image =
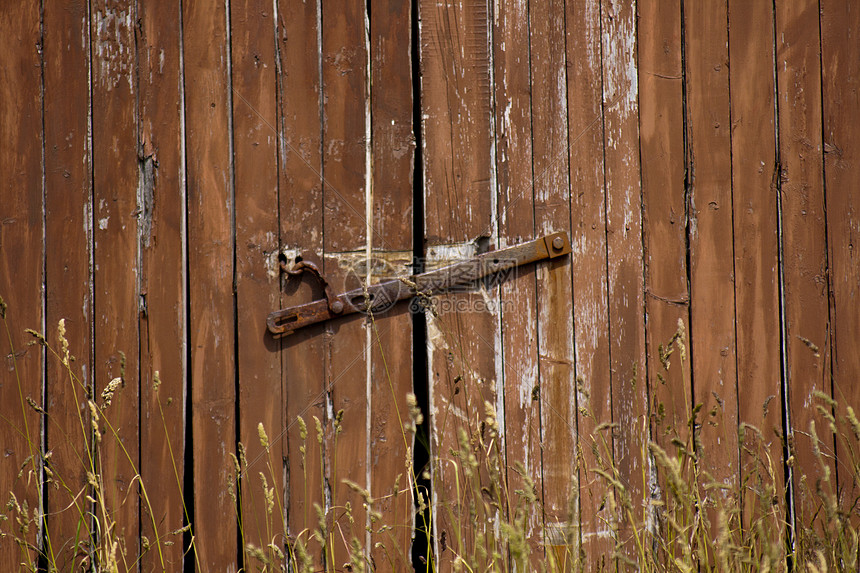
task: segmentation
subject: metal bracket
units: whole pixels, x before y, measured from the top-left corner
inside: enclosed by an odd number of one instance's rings
[[[300,328],[348,314],[360,312],[369,314],[381,311],[397,301],[413,297],[418,294],[427,296],[523,265],[549,258],[556,258],[570,253],[571,248],[567,234],[563,232],[550,234],[522,244],[481,254],[470,259],[417,275],[389,280],[333,296],[328,282],[316,266],[311,263],[303,261],[288,269],[283,262],[280,267],[291,276],[298,276],[307,271],[317,278],[323,287],[326,298],[273,312],[267,318],[267,329],[276,337],[287,336]]]

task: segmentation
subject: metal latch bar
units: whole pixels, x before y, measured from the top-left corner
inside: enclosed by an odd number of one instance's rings
[[[432,295],[459,285],[467,284],[512,268],[549,258],[555,258],[570,253],[571,248],[567,233],[561,232],[547,235],[534,240],[514,246],[489,252],[431,271],[407,277],[392,279],[372,285],[351,290],[335,296],[326,291],[327,298],[272,312],[267,319],[268,330],[277,338],[292,334],[295,330],[340,316],[359,312],[370,313],[381,311],[400,300],[411,298],[417,294]],[[321,281],[326,286],[325,280],[316,268],[306,264]],[[296,275],[302,271],[292,270],[289,274]]]

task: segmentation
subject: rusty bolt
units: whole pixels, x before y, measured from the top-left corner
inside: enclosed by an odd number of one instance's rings
[[[333,313],[338,314],[342,312],[343,310],[343,304],[341,301],[337,300],[331,303],[330,309]]]
[[[553,248],[557,250],[561,250],[563,248],[564,242],[562,238],[563,237],[558,236],[553,239],[552,244]]]

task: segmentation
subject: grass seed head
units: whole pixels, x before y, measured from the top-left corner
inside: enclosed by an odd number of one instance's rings
[[[260,441],[261,446],[268,451],[269,447],[269,439],[265,430],[264,425],[260,422],[257,427],[258,436]]]
[[[105,407],[109,407],[111,405],[112,399],[116,391],[122,384],[122,377],[114,377],[108,384],[104,389],[101,395]]]

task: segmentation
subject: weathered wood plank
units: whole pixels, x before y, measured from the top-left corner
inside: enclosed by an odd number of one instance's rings
[[[852,341],[860,340],[860,314],[856,312],[860,298],[860,265],[857,253],[857,234],[860,227],[860,200],[856,188],[860,175],[858,156],[860,136],[855,126],[860,125],[860,53],[855,47],[860,30],[860,8],[853,2],[824,0],[821,4],[823,125],[830,286],[831,292],[831,334],[833,374],[833,396],[840,404],[841,412],[850,405],[856,412],[860,407],[860,388],[856,382],[860,377],[860,354],[854,351]],[[857,486],[853,473],[844,469],[847,462],[845,449],[838,449],[839,482],[846,499],[854,499]]]
[[[48,361],[46,387],[48,422],[46,429],[46,448],[53,452],[51,469],[63,480],[61,487],[49,496],[46,510],[50,515],[47,520],[47,529],[57,566],[60,570],[73,569],[80,558],[78,551],[90,532],[88,514],[90,507],[78,494],[87,488],[86,468],[82,460],[88,447],[86,434],[82,427],[90,427],[84,389],[93,385],[92,336],[93,305],[91,264],[93,221],[92,184],[90,133],[91,109],[89,77],[90,69],[90,38],[89,15],[86,5],[74,5],[67,8],[54,5],[44,8],[44,61],[46,248],[46,330],[50,344],[58,349],[57,323],[64,318],[70,354],[77,357],[71,368],[79,378],[79,385],[73,381],[64,367],[56,361]]]
[[[679,439],[693,448],[692,435],[687,424],[694,401],[689,355],[682,359],[674,337],[682,323],[687,331],[690,321],[690,294],[688,284],[687,251],[688,202],[686,171],[684,72],[682,65],[682,3],[642,0],[639,4],[641,29],[650,31],[639,35],[640,127],[644,224],[645,288],[648,320],[647,337],[649,351],[647,376],[651,408],[649,412],[652,440],[672,455],[676,452],[673,439]],[[665,468],[657,467],[658,485],[667,498],[670,490],[666,487]],[[655,512],[659,532],[667,531],[666,519],[659,507]],[[674,548],[663,545],[657,557],[661,562]],[[678,500],[664,499],[668,511]],[[686,333],[680,343],[689,346],[689,338]]]
[[[782,391],[780,357],[780,322],[776,192],[777,159],[775,135],[775,101],[773,37],[773,7],[762,4],[729,0],[729,45],[731,100],[732,189],[734,226],[735,310],[738,388],[742,389],[744,398],[738,402],[738,423],[751,425],[761,430],[764,440],[761,450],[753,432],[746,431],[744,445],[760,455],[769,454],[773,461],[775,494],[782,495],[783,479],[778,460],[782,459],[780,436],[782,432]],[[748,526],[755,517],[760,498],[743,484],[743,521]],[[741,459],[742,481],[767,468],[758,463],[757,455],[744,455]]]
[[[649,494],[647,482],[650,469],[642,448],[647,434],[643,264],[641,222],[638,89],[636,65],[636,13],[634,4],[603,3],[601,13],[605,155],[605,165],[609,306],[610,358],[613,423],[617,425],[613,442],[614,460],[624,492],[616,492],[620,509],[628,499],[634,519],[642,523]],[[633,526],[625,517],[619,524],[619,534],[622,540],[630,540]],[[633,543],[625,543],[623,550],[630,559],[635,557]]]
[[[374,0],[369,3],[370,21],[369,37],[371,76],[372,157],[372,245],[383,252],[373,256],[382,263],[374,271],[379,277],[410,274],[411,257],[394,261],[385,251],[411,252],[413,245],[413,193],[412,178],[414,154],[411,42],[412,10],[410,4],[393,0]],[[414,528],[412,485],[416,476],[408,474],[406,457],[411,455],[415,442],[404,426],[409,421],[408,393],[413,392],[412,369],[412,322],[407,305],[401,303],[397,308],[374,318],[371,339],[370,420],[370,490],[377,502],[374,509],[382,515],[378,522],[371,523],[370,556],[377,570],[399,570],[411,568],[411,541]]]
[[[246,569],[260,566],[246,549],[250,544],[270,555],[269,543],[282,544],[284,529],[284,492],[282,442],[274,440],[283,425],[280,344],[266,333],[265,321],[267,314],[279,305],[278,234],[278,197],[277,132],[274,21],[271,2],[263,0],[234,1],[230,3],[230,23],[233,101],[233,149],[235,165],[236,292],[238,347],[239,411],[240,441],[244,445],[248,466],[243,468],[241,510],[242,541]]]
[[[592,449],[608,434],[593,435],[598,424],[611,421],[609,318],[607,270],[606,198],[605,181],[600,0],[566,3],[566,32],[568,119],[568,137],[571,189],[571,230],[574,309],[574,333],[576,364],[577,427],[579,434],[577,447],[580,488],[579,507],[582,549],[585,561],[580,565],[589,571],[608,567],[613,546],[609,524],[611,519],[605,501],[609,486],[592,471],[599,467],[602,454]]]
[[[526,476],[541,490],[541,411],[537,339],[534,335],[537,322],[535,275],[533,268],[516,268],[510,277],[500,284],[500,314],[503,357],[502,372],[504,382],[503,409],[499,413],[505,431],[503,435],[506,473],[504,515],[509,520],[515,518],[519,511],[527,511],[526,529],[532,553],[542,555],[543,512],[540,507],[529,507],[522,497],[513,493],[526,487],[525,482],[516,470],[516,464],[521,464]],[[499,244],[507,246],[534,239],[535,233],[532,158],[532,125],[528,3],[524,1],[500,3],[494,16],[493,45],[497,191]]]
[[[323,207],[321,139],[322,132],[319,27],[319,3],[281,0],[278,5],[279,88],[279,194],[282,259],[291,266],[298,255],[322,268],[323,242]],[[285,390],[285,407],[287,474],[285,497],[288,535],[292,544],[300,543],[312,558],[312,566],[322,569],[322,548],[311,536],[318,523],[315,506],[324,508],[322,463],[323,445],[317,442],[313,417],[323,421],[326,414],[324,357],[326,340],[322,334],[326,327],[322,325],[288,337],[282,344],[283,386]],[[281,299],[282,307],[322,297],[322,292],[313,279],[305,278],[303,282],[287,281]],[[299,416],[304,422],[307,434],[303,434]]]
[[[181,570],[183,557],[182,536],[170,533],[181,529],[185,519],[182,487],[185,469],[185,444],[186,414],[184,406],[186,383],[187,321],[185,263],[186,236],[185,175],[183,148],[180,63],[181,35],[178,7],[172,2],[156,3],[138,3],[139,119],[140,186],[139,190],[140,228],[140,290],[142,310],[140,315],[141,427],[141,474],[147,497],[142,503],[141,534],[149,540],[151,549],[143,554],[141,565],[142,570]]]
[[[697,421],[700,425],[700,467],[706,474],[706,480],[719,482],[729,487],[721,492],[723,501],[737,498],[740,475],[737,424],[738,393],[736,367],[734,261],[732,243],[733,235],[731,129],[728,57],[728,4],[723,1],[684,4],[687,101],[687,133],[689,160],[689,230],[690,286],[692,292],[690,334],[694,403],[703,405]]]
[[[430,245],[473,240],[490,232],[489,217],[491,209],[491,155],[489,142],[491,113],[490,61],[488,44],[489,6],[482,0],[449,0],[443,3],[419,1],[421,23],[422,107],[425,111],[424,135],[426,238]],[[469,150],[468,160],[455,150]]]
[[[323,171],[325,274],[336,293],[346,290],[347,283],[356,288],[370,270],[368,246],[373,242],[367,221],[370,197],[369,132],[369,76],[365,3],[354,0],[347,2],[323,0],[321,10],[322,15]],[[363,316],[355,316],[326,325],[331,333],[326,356],[326,397],[330,415],[327,421],[326,472],[330,498],[327,518],[328,566],[339,568],[350,561],[350,545],[355,538],[364,549],[367,544],[367,516],[361,496],[343,481],[350,480],[365,489],[369,488],[368,423],[369,418],[370,332]],[[354,266],[342,263],[341,252],[366,250],[364,261]]]
[[[0,45],[4,58],[0,71],[0,137],[4,149],[0,156],[0,172],[5,174],[0,189],[0,298],[0,320],[3,330],[0,351],[3,361],[0,377],[0,401],[3,405],[0,438],[4,452],[0,464],[0,496],[8,501],[12,494],[27,510],[27,515],[6,513],[12,520],[37,518],[42,487],[38,484],[41,450],[42,417],[24,401],[30,399],[42,407],[44,349],[41,345],[27,346],[32,338],[24,332],[25,328],[41,330],[43,323],[44,266],[43,233],[43,123],[41,30],[39,6],[29,2],[15,2],[6,5],[0,18]],[[3,531],[22,538],[20,545],[7,536],[0,545],[0,570],[15,571],[22,564],[36,569],[36,550],[24,548],[24,543],[36,548],[39,523],[28,523],[29,532],[23,532],[7,521]]]
[[[784,1],[775,3],[775,36],[778,106],[779,193],[783,283],[785,370],[790,415],[792,450],[796,462],[793,475],[798,504],[796,508],[800,526],[812,519],[819,501],[813,490],[801,491],[799,477],[807,475],[807,484],[813,484],[825,474],[814,452],[814,445],[809,434],[811,420],[817,417],[815,392],[831,393],[830,366],[829,280],[827,275],[826,218],[824,199],[819,16],[818,2],[800,1]],[[833,454],[833,436],[819,423],[822,451]],[[834,464],[828,461],[833,476]]]
[[[424,145],[425,234],[428,260],[467,257],[494,234],[492,199],[493,190],[491,61],[490,44],[491,25],[488,3],[478,0],[465,0],[440,3],[420,1],[423,129]],[[492,536],[483,536],[495,511],[484,502],[479,483],[489,478],[471,465],[471,453],[479,456],[480,427],[486,401],[497,408],[499,373],[495,357],[502,352],[497,316],[478,309],[495,300],[495,293],[482,290],[439,297],[438,303],[449,307],[428,316],[428,356],[430,372],[432,451],[435,457],[434,480],[436,553],[438,570],[448,571],[456,554],[475,567],[478,543],[492,545]],[[466,441],[461,448],[457,430],[465,431]],[[452,451],[463,450],[460,457],[452,456]]]
[[[542,464],[542,479],[536,480],[543,490],[544,530],[542,542],[552,551],[559,571],[572,571],[579,554],[577,502],[579,493],[576,465],[577,415],[574,344],[572,266],[569,258],[565,257],[537,265],[537,337],[539,358]],[[565,4],[558,0],[534,0],[529,5],[530,26],[532,127],[535,227],[538,235],[571,231],[571,213],[568,144],[566,54],[559,47],[565,43]]]
[[[192,520],[199,567],[205,570],[220,571],[235,570],[237,557],[235,507],[228,488],[235,476],[229,453],[234,452],[236,435],[235,339],[233,283],[234,278],[233,179],[229,124],[230,81],[227,64],[229,58],[226,4],[222,2],[215,4],[192,0],[182,4],[185,76],[188,229],[188,255],[190,359],[194,492],[186,492],[186,500],[193,495],[194,514]]]
[[[682,362],[672,340],[680,321],[688,325],[690,297],[687,281],[686,201],[684,115],[681,21],[682,14],[680,2],[643,1],[639,4],[641,28],[651,32],[639,36],[640,128],[644,217],[644,245],[646,260],[646,306],[648,313],[648,342],[649,350],[648,381],[652,398],[652,431],[655,442],[668,449],[672,438],[688,439],[686,425],[692,404],[689,358]],[[667,370],[658,355],[673,350]]]
[[[138,191],[141,173],[138,154],[137,81],[135,34],[136,14],[134,3],[127,0],[105,0],[92,3],[91,15],[93,183],[94,387],[96,400],[104,407],[101,424],[100,490],[95,499],[106,506],[97,513],[103,531],[115,520],[116,526],[105,539],[120,541],[122,567],[129,567],[139,557],[139,485],[135,479],[139,471],[139,308],[138,257],[139,227]],[[102,400],[102,393],[116,377],[122,380],[111,401]]]

